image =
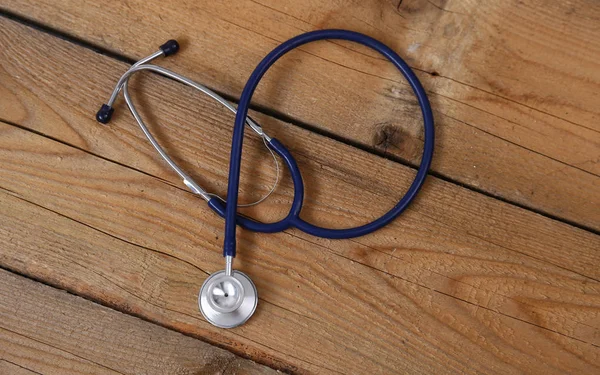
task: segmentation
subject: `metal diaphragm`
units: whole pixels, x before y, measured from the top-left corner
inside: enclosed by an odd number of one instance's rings
[[[233,328],[239,326],[247,321],[253,314],[256,308],[258,300],[257,292],[255,286],[248,276],[239,271],[233,271],[231,276],[226,275],[225,271],[219,271],[209,276],[202,285],[199,295],[199,307],[201,312],[207,321],[216,326],[222,328]]]

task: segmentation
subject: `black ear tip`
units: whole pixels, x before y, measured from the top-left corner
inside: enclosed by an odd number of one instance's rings
[[[169,56],[174,54],[177,53],[180,47],[177,41],[173,39],[171,39],[159,47],[163,52],[165,56]]]
[[[96,116],[96,120],[101,123],[103,124],[107,124],[111,119],[114,109],[106,104],[103,104],[99,111],[97,112]]]

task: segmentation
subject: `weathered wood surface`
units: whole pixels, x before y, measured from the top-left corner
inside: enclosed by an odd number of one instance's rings
[[[22,373],[61,374],[175,374],[179,375],[208,374],[277,374],[275,370],[262,366],[200,341],[96,304],[25,278],[0,270],[0,373],[4,375],[19,374],[16,368],[20,366]]]
[[[262,298],[256,315],[247,325],[232,331],[214,329],[200,317],[196,301],[198,289],[207,274],[222,268],[220,239],[223,223],[196,197],[183,191],[147,143],[121,104],[111,126],[99,126],[91,117],[104,97],[96,88],[126,69],[125,64],[4,19],[0,33],[2,44],[2,106],[17,126],[5,124],[0,127],[0,205],[3,209],[3,225],[0,229],[0,264],[124,311],[216,343],[270,365],[295,372],[350,373],[520,373],[593,373],[598,371],[600,237],[431,177],[418,201],[401,218],[377,234],[349,241],[320,240],[294,231],[267,236],[241,232],[239,267],[254,278]],[[327,225],[347,226],[368,220],[392,204],[415,171],[335,141],[258,114],[253,114],[297,155],[308,186],[305,216]],[[134,88],[146,91],[144,113],[155,120],[160,114],[174,127],[154,129],[163,144],[215,190],[223,192],[230,130],[232,117],[213,103],[165,79],[139,79]],[[258,142],[248,142],[244,175],[253,174],[253,185],[263,189],[274,173]],[[285,211],[291,196],[290,182],[285,179],[273,200],[249,212],[270,221]],[[26,54],[10,41],[17,37],[31,46]]]
[[[423,0],[365,1],[300,1],[247,0],[231,2],[174,0],[124,1],[101,0],[81,6],[78,0],[1,0],[1,7],[130,57],[139,58],[151,52],[161,41],[174,37],[183,39],[183,54],[163,64],[237,98],[252,69],[276,44],[304,31],[322,28],[344,28],[364,32],[389,44],[413,65],[429,92],[436,115],[438,139],[433,169],[450,179],[531,208],[600,231],[600,95],[600,7],[595,0],[579,0],[566,3],[546,0],[460,1]],[[371,51],[341,42],[307,45],[279,62],[260,85],[255,102],[341,137],[417,163],[422,142],[421,118],[408,87],[394,68]],[[98,84],[99,97],[106,97],[121,71],[113,71]]]

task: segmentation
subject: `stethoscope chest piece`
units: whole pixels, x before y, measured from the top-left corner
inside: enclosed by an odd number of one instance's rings
[[[256,288],[254,284],[247,275],[239,271],[234,271],[228,276],[225,271],[219,271],[209,276],[202,285],[199,295],[199,307],[201,312],[208,322],[216,326],[222,328],[233,328],[241,325],[247,321],[253,314],[256,308],[258,300]]]

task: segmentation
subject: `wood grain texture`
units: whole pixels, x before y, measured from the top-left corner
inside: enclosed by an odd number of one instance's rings
[[[435,108],[438,138],[433,170],[451,179],[488,193],[600,231],[600,133],[599,122],[600,48],[600,8],[594,0],[578,0],[563,4],[545,0],[505,0],[497,2],[420,0],[388,1],[291,1],[251,0],[228,2],[172,0],[166,10],[162,1],[101,1],[83,6],[72,0],[2,0],[2,7],[132,58],[141,58],[167,38],[177,37],[183,40],[183,54],[163,63],[229,95],[238,96],[254,65],[279,42],[305,31],[324,28],[345,28],[363,32],[382,40],[404,56],[419,73]],[[422,140],[421,118],[408,87],[392,66],[370,51],[350,44],[335,42],[305,46],[286,57],[266,76],[255,97],[255,102],[344,138],[415,163],[419,160]],[[120,73],[116,71],[98,84],[99,96],[105,98]]]
[[[208,374],[277,374],[275,370],[238,357],[229,352],[164,328],[121,313],[0,269],[0,371],[4,375],[24,373],[63,374],[171,374],[179,375]],[[2,367],[3,360],[7,369],[5,373]]]
[[[415,226],[412,237],[397,228],[391,233],[408,237],[378,248],[336,242],[324,245],[301,239],[293,232],[264,237],[244,233],[240,245],[247,250],[239,255],[238,266],[254,278],[262,298],[256,315],[247,325],[232,331],[219,330],[205,323],[197,309],[197,291],[207,274],[223,267],[219,245],[214,239],[223,224],[212,215],[195,207],[195,198],[150,177],[104,161],[93,162],[94,157],[40,137],[30,146],[25,143],[33,137],[22,130],[2,130],[4,141],[43,153],[33,161],[36,165],[51,153],[63,159],[56,165],[38,168],[38,173],[64,176],[77,169],[77,179],[52,182],[53,177],[35,178],[22,189],[15,173],[3,174],[2,183],[17,191],[21,199],[3,193],[4,221],[0,236],[2,244],[1,264],[125,311],[222,345],[288,371],[300,373],[424,373],[595,373],[598,356],[598,282],[524,256],[468,239],[453,239],[461,245],[446,244],[439,248],[426,242],[441,243],[440,235],[430,240],[437,228],[427,228],[420,238]],[[14,149],[1,155],[3,165],[16,165],[5,156],[13,154],[20,162],[33,159]],[[27,191],[34,185],[49,193],[35,205],[25,202],[41,192]],[[82,176],[81,164],[90,166],[96,177]],[[192,217],[196,218],[194,227],[181,228]],[[89,198],[98,192],[108,200],[100,201]],[[452,237],[456,233],[452,228],[441,235]],[[24,137],[8,136],[13,132]]]
[[[120,374],[119,372],[72,354],[64,350],[58,349],[51,345],[14,332],[13,327],[9,330],[0,327],[0,344],[2,344],[1,356],[8,359],[10,367],[5,374],[11,374],[25,371],[26,374],[105,374],[116,375]],[[45,340],[51,342],[50,337]],[[34,321],[29,324],[35,324]]]
[[[126,65],[7,21],[1,35],[19,35],[37,46],[17,64],[6,64],[3,75],[7,109],[24,114],[15,126],[0,126],[0,182],[4,225],[0,230],[0,264],[125,311],[227,347],[274,366],[297,373],[392,373],[595,373],[599,354],[599,237],[431,177],[415,205],[398,220],[377,234],[349,241],[315,239],[294,231],[267,236],[241,232],[239,267],[256,281],[261,300],[257,314],[247,325],[232,331],[217,330],[203,321],[196,307],[197,290],[208,273],[223,268],[219,239],[223,224],[199,199],[179,188],[180,183],[162,164],[121,106],[110,127],[99,126],[91,117],[100,98],[96,89],[108,73],[116,76]],[[253,112],[265,127],[293,149],[307,181],[307,205],[302,217],[330,226],[356,225],[380,214],[395,201],[415,171],[297,127],[291,127]],[[135,91],[142,89],[149,95],[139,98],[160,142],[213,189],[223,192],[231,117],[213,103],[164,79],[142,79],[136,80]],[[274,174],[258,142],[248,140],[244,176],[254,175],[244,189],[263,188]],[[286,212],[292,190],[286,178],[271,201],[247,212],[269,221]],[[87,77],[76,83],[49,73],[60,66],[66,77]],[[159,114],[173,125],[158,132],[155,121]],[[46,69],[40,69],[31,61],[44,61]]]

